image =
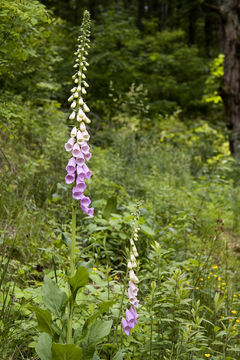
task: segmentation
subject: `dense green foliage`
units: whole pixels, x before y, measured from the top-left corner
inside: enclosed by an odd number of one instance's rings
[[[82,330],[87,329],[81,343],[86,352],[91,339],[95,339],[89,359],[134,359],[195,360],[199,359],[238,360],[240,352],[240,306],[239,263],[240,205],[239,168],[229,154],[227,134],[222,121],[222,104],[217,101],[217,89],[221,82],[223,57],[216,54],[216,36],[213,29],[211,49],[213,59],[207,58],[203,42],[203,27],[200,21],[195,24],[196,39],[190,39],[185,16],[187,10],[200,9],[199,1],[185,1],[180,20],[173,15],[174,0],[170,8],[169,26],[157,22],[156,17],[160,15],[151,8],[149,16],[135,16],[136,7],[113,6],[112,2],[105,1],[106,8],[93,6],[94,19],[92,48],[89,53],[90,60],[88,101],[91,108],[91,142],[93,149],[91,167],[94,175],[87,188],[97,212],[93,219],[86,218],[79,209],[77,215],[77,255],[79,266],[86,265],[90,281],[76,299],[82,305],[77,310],[77,320],[74,324],[76,344]],[[67,257],[71,234],[71,192],[64,182],[67,157],[64,147],[69,131],[67,99],[71,83],[72,57],[79,20],[72,17],[73,2],[66,8],[53,1],[45,1],[52,11],[38,1],[2,0],[0,6],[0,135],[0,212],[1,216],[0,297],[0,360],[39,359],[34,349],[38,336],[36,316],[48,319],[38,330],[47,333],[53,331],[48,311],[53,307],[46,295],[51,287],[64,304],[64,297],[54,285],[57,278],[61,291],[66,290]],[[138,270],[140,299],[139,323],[128,338],[122,331],[119,324],[119,313],[135,210],[140,200],[140,233],[137,246],[140,257]],[[41,296],[41,288],[45,274],[53,280],[46,280]],[[123,309],[127,307],[127,294],[123,299]],[[36,307],[42,305],[42,299],[45,306],[42,313]],[[89,315],[97,322],[88,323]],[[50,341],[46,334],[42,341]]]

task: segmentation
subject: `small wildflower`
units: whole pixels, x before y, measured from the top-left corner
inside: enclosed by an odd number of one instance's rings
[[[199,256],[202,254],[198,253],[196,254]]]
[[[190,271],[190,268],[186,268],[186,271]]]
[[[222,282],[222,286],[226,286],[226,283],[224,282]]]
[[[224,319],[226,317],[222,316],[221,315],[221,319]]]
[[[118,276],[116,274],[114,277],[115,280],[118,280]]]
[[[196,291],[197,290],[201,289],[199,287],[195,287]]]
[[[231,312],[232,314],[236,314],[238,312],[236,310],[232,310]]]
[[[188,285],[191,283],[188,281],[185,283]]]
[[[204,281],[204,279],[202,278],[200,278],[200,281]]]
[[[221,281],[221,277],[218,277],[218,281]]]
[[[212,277],[208,276],[207,278],[210,279]]]
[[[218,269],[218,265],[215,265],[211,267],[214,269]]]
[[[204,354],[206,358],[212,357],[211,356],[211,354],[207,353]]]
[[[97,271],[97,268],[95,267],[92,268],[93,271]]]
[[[236,319],[236,322],[239,323],[240,321],[239,319]]]

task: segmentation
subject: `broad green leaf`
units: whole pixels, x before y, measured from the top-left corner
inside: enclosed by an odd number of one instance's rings
[[[142,232],[144,232],[146,235],[153,236],[155,235],[155,233],[149,226],[145,225],[141,225],[141,228],[140,228]]]
[[[51,313],[47,310],[42,309],[36,306],[32,307],[32,308],[36,315],[38,322],[38,328],[40,332],[49,333],[47,334],[53,335],[53,331],[51,327],[52,321]]]
[[[38,341],[35,347],[35,349],[38,355],[41,360],[52,360],[52,354],[51,349],[52,343],[52,339],[50,335],[46,333],[42,333],[38,338]]]
[[[69,280],[71,288],[72,294],[73,292],[73,296],[75,299],[78,289],[81,287],[85,286],[88,282],[88,271],[84,266],[80,266],[77,270],[75,275]]]
[[[115,355],[112,360],[120,360],[124,359],[124,354],[121,350],[119,351],[115,354]]]
[[[82,358],[82,349],[78,347],[74,344],[63,344],[53,343],[52,346],[52,360],[81,360]]]
[[[48,309],[53,313],[59,317],[61,317],[62,314],[64,310],[68,299],[66,293],[61,290],[60,290],[58,286],[54,281],[49,278],[45,276],[44,281],[42,288],[42,298],[43,302]]]
[[[92,359],[95,351],[96,346],[105,336],[109,335],[112,325],[113,321],[111,320],[107,321],[103,320],[96,320],[91,326],[88,331],[88,335],[87,336],[82,343],[83,351],[83,356],[84,360],[88,360]]]
[[[105,321],[107,320],[96,320],[90,328],[89,330],[88,337],[88,342],[90,345],[99,343],[104,337],[109,335],[112,325],[113,321],[111,320]]]
[[[92,325],[97,317],[104,313],[108,311],[111,306],[116,302],[111,300],[110,300],[108,301],[102,302],[99,307],[99,310],[91,316],[86,320],[82,329],[82,335],[80,341],[84,339],[87,335],[88,328]]]

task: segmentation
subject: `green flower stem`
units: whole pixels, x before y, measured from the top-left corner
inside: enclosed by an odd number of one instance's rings
[[[74,204],[72,206],[72,239],[71,244],[70,261],[70,277],[73,277],[75,274],[75,252],[76,234],[76,210]]]
[[[76,210],[74,205],[72,205],[72,237],[70,255],[70,278],[74,276],[75,274],[75,254],[76,234]],[[73,309],[74,305],[72,296],[71,295],[71,288],[69,291],[69,314],[67,330],[67,343],[71,345],[72,339],[72,325],[73,313]]]

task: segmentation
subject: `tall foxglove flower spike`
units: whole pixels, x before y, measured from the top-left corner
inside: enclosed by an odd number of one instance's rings
[[[72,190],[72,197],[80,202],[81,209],[89,216],[93,218],[94,208],[88,208],[91,202],[90,198],[85,196],[83,193],[86,188],[85,179],[90,179],[92,173],[84,162],[88,161],[91,157],[90,149],[87,143],[90,137],[85,124],[89,124],[91,120],[86,117],[85,112],[89,112],[89,109],[81,96],[87,93],[84,87],[88,87],[88,83],[82,80],[87,76],[82,72],[87,70],[85,66],[87,64],[86,57],[88,54],[87,49],[89,48],[90,24],[90,19],[89,12],[85,10],[79,38],[78,36],[78,44],[77,49],[74,54],[76,55],[74,66],[75,72],[72,78],[75,85],[71,90],[71,95],[68,100],[71,104],[72,111],[69,117],[70,120],[74,120],[78,122],[71,130],[71,137],[65,145],[65,149],[69,152],[72,151],[72,157],[69,161],[66,167],[67,173],[65,180],[67,184],[73,184],[76,179],[76,183]]]
[[[128,295],[129,301],[132,306],[131,306],[130,310],[126,309],[126,319],[122,318],[121,324],[124,331],[127,336],[128,336],[133,328],[137,325],[137,321],[138,315],[136,311],[136,307],[137,309],[139,305],[139,300],[137,299],[138,289],[137,285],[139,281],[133,269],[137,267],[136,259],[137,249],[135,243],[133,239],[130,239],[130,258],[128,262],[127,267],[129,272],[129,276],[130,282],[129,280]],[[135,227],[134,232],[134,236],[135,242],[138,238],[138,232],[139,228]]]

